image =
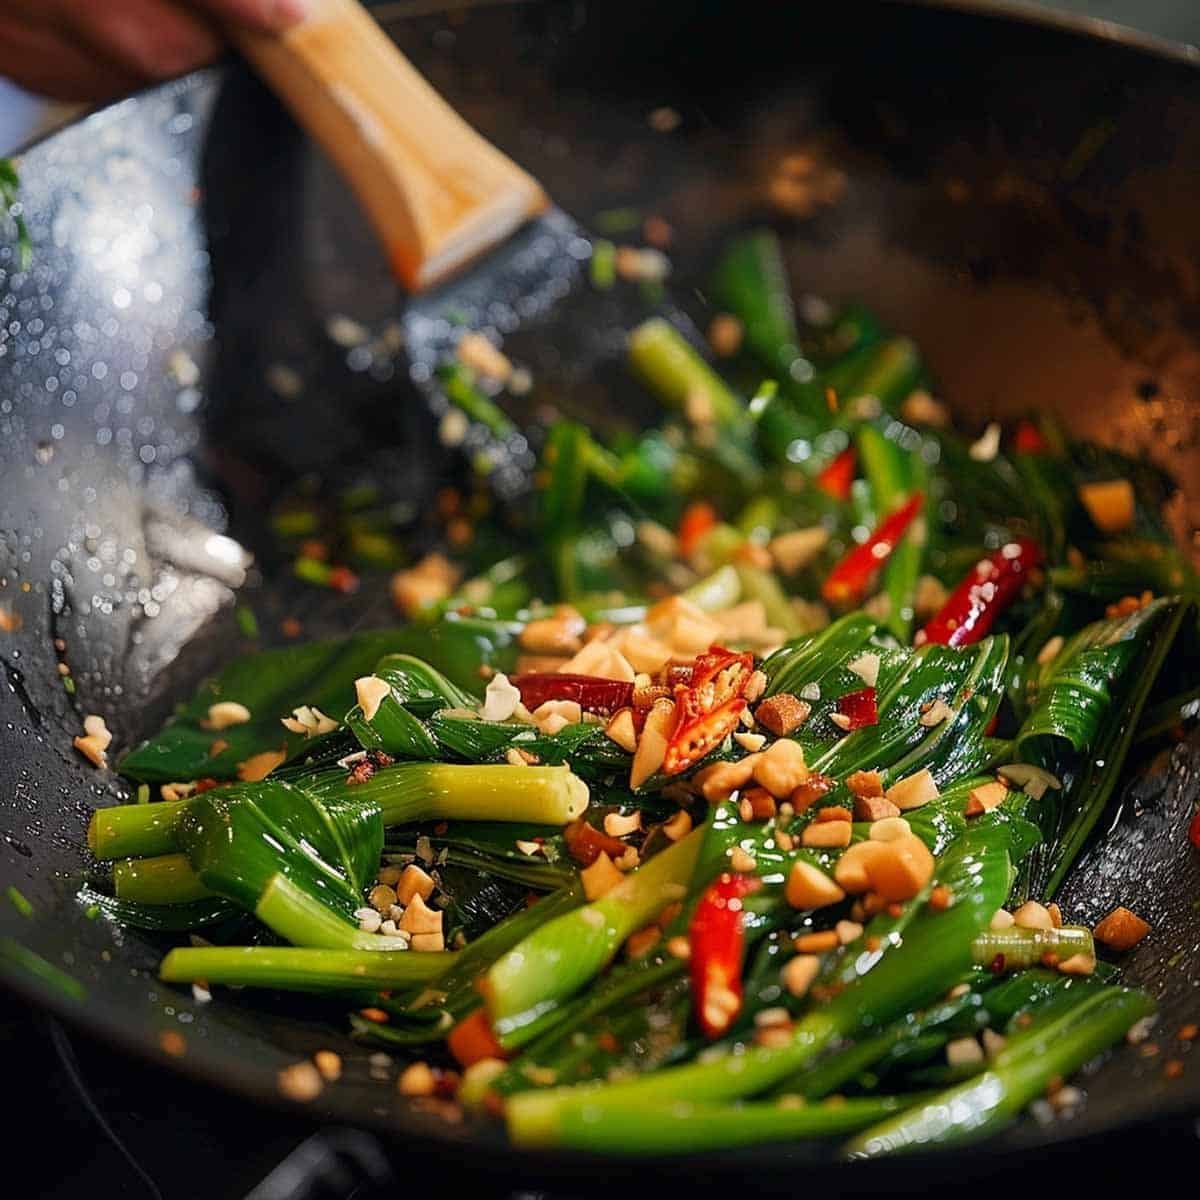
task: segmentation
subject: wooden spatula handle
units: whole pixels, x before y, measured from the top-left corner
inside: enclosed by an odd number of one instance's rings
[[[234,42],[311,136],[325,149],[356,193],[382,239],[395,273],[410,290],[426,289],[498,243],[549,203],[539,183],[473,130],[415,70],[357,0],[313,0],[309,17],[280,36],[231,30]]]

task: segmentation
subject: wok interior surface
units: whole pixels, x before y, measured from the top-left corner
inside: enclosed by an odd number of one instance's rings
[[[284,484],[310,472],[349,482],[366,469],[385,479],[396,504],[419,511],[445,470],[433,427],[384,331],[404,304],[355,205],[330,169],[243,68],[230,66],[165,86],[101,112],[32,148],[23,158],[23,199],[35,241],[33,268],[18,273],[10,248],[0,249],[0,601],[21,623],[0,638],[7,683],[0,691],[0,889],[15,885],[34,907],[30,917],[0,899],[0,973],[25,993],[108,1039],[228,1087],[277,1102],[278,1069],[323,1046],[342,1052],[347,1069],[309,1111],[402,1133],[415,1153],[451,1142],[487,1146],[487,1168],[517,1161],[495,1130],[417,1110],[369,1073],[367,1054],[301,1005],[257,998],[204,1005],[154,979],[162,943],[86,916],[72,895],[89,863],[83,832],[90,806],[129,798],[125,784],[84,764],[70,747],[85,712],[104,713],[121,750],[153,730],[209,669],[244,649],[232,612],[242,587],[269,644],[281,642],[280,619],[295,616],[309,638],[392,620],[382,576],[351,599],[291,584],[266,532],[265,512]],[[890,5],[852,4],[818,16],[806,6],[636,5],[568,3],[493,7],[388,23],[399,43],[467,118],[539,177],[563,208],[584,220],[619,205],[661,214],[674,228],[675,287],[682,298],[701,294],[705,260],[732,227],[769,219],[783,231],[797,290],[837,300],[860,297],[919,343],[966,423],[1049,406],[1069,430],[1157,457],[1186,486],[1175,514],[1186,537],[1199,522],[1200,353],[1194,212],[1200,211],[1200,77],[1190,68],[1119,47],[1003,20]],[[1200,975],[1200,860],[1185,840],[1200,770],[1196,739],[1162,751],[1131,780],[1109,833],[1079,865],[1061,901],[1073,918],[1090,924],[1119,902],[1147,916],[1155,934],[1127,957],[1125,976],[1161,997],[1163,1037],[1195,1017]],[[1123,1047],[1084,1082],[1089,1101],[1078,1117],[1044,1128],[1027,1119],[990,1144],[990,1151],[1029,1150],[1157,1115],[1200,1110],[1200,1066],[1169,1082],[1157,1060]],[[769,200],[780,162],[801,153],[847,173],[845,197],[808,219],[783,220]],[[757,1170],[828,1158],[823,1146],[755,1149]],[[369,344],[348,349],[329,335],[336,314],[370,330]],[[668,106],[683,118],[673,134],[653,130],[646,114]],[[282,363],[303,386],[290,398],[271,386]],[[710,1171],[745,1169],[746,1155],[709,1158]],[[541,346],[532,369],[552,372],[554,346]],[[77,690],[65,692],[57,662],[68,661]]]

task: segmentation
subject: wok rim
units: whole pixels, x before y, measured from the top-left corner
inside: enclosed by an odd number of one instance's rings
[[[662,1177],[647,1177],[647,1168],[678,1174],[712,1172],[711,1186],[718,1186],[734,1173],[746,1175],[746,1149],[646,1155],[619,1155],[561,1149],[520,1148],[502,1134],[494,1139],[453,1137],[434,1127],[409,1128],[361,1103],[360,1092],[333,1087],[312,1103],[290,1100],[273,1085],[274,1076],[260,1064],[231,1071],[230,1050],[175,1057],[161,1048],[154,1029],[135,1025],[114,1001],[78,1003],[49,986],[38,983],[0,954],[0,985],[45,1019],[58,1020],[95,1043],[221,1093],[264,1104],[274,1112],[294,1114],[309,1126],[362,1128],[393,1145],[406,1138],[405,1153],[415,1162],[437,1159],[447,1151],[469,1151],[487,1158],[486,1168],[466,1166],[473,1176],[511,1171],[538,1172],[539,1184],[569,1183],[581,1193],[610,1188],[615,1170],[626,1187],[641,1175],[640,1187],[661,1187]],[[1073,1153],[1118,1131],[1126,1133],[1200,1118],[1196,1105],[1181,1096],[1131,1120],[1111,1119],[1083,1134],[1060,1124],[1062,1132],[1023,1146],[1001,1145],[995,1139],[867,1161],[830,1158],[793,1164],[809,1171],[836,1171],[841,1181],[850,1167],[861,1182],[884,1169],[895,1179],[897,1170],[918,1174],[972,1162],[961,1182],[1025,1158],[1031,1167],[1039,1158]],[[1121,23],[1015,0],[884,0],[891,6],[949,11],[1044,29],[1172,62],[1200,68],[1200,46],[1139,31]],[[169,80],[151,83],[118,100],[84,109],[5,154],[13,159],[118,106],[135,105],[156,94],[189,92],[228,69],[230,54],[218,62]],[[446,12],[530,5],[538,0],[389,0],[368,7],[384,27]],[[757,1167],[764,1177],[777,1176],[784,1164],[779,1157],[791,1143],[774,1141],[757,1148],[773,1158]],[[611,1172],[606,1179],[587,1174],[598,1165]]]

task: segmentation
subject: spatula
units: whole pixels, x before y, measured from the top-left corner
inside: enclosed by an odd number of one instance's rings
[[[392,269],[411,296],[401,316],[411,377],[439,413],[449,405],[434,369],[452,355],[465,329],[530,345],[531,335],[554,352],[543,357],[554,379],[538,378],[538,394],[568,397],[575,385],[624,352],[628,330],[651,315],[644,297],[636,288],[597,290],[586,283],[594,239],[577,221],[552,204],[541,185],[467,124],[417,72],[357,0],[313,0],[309,17],[280,37],[234,31],[239,48],[310,135],[325,149],[358,197],[379,236]],[[497,436],[476,425],[472,450],[486,444],[492,484],[503,495],[522,490],[532,462],[527,442],[517,429]],[[654,307],[694,339],[686,318],[665,298]]]

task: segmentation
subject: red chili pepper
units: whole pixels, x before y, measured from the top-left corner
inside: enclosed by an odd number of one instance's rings
[[[633,703],[633,683],[575,674],[574,673],[527,673],[516,676],[512,681],[520,693],[522,703],[532,711],[548,700],[565,700],[578,702],[583,710],[606,716]]]
[[[726,872],[722,874],[701,895],[689,927],[690,956],[689,961],[693,1008],[704,1035],[710,1039],[718,1038],[728,1030],[741,1009],[743,993],[741,973],[744,943],[742,898],[759,885],[755,878]]]
[[[838,562],[824,581],[821,594],[829,604],[844,606],[859,603],[864,597],[875,575],[887,560],[923,507],[924,495],[918,491],[909,500],[883,518],[866,541],[854,547]]]
[[[678,547],[682,557],[687,558],[696,550],[700,541],[706,533],[718,523],[718,514],[713,505],[706,501],[694,501],[686,507],[681,517],[677,533]]]
[[[736,727],[747,705],[743,695],[754,669],[753,654],[747,653],[737,654],[716,645],[695,660],[690,686],[676,688],[676,720],[665,753],[662,769],[668,775],[682,772],[708,754]]]
[[[1194,816],[1189,827],[1189,838],[1195,848],[1200,849],[1200,810]]]
[[[1049,452],[1049,446],[1041,432],[1033,423],[1026,419],[1018,423],[1014,433],[1014,447],[1016,451],[1028,454],[1044,454]]]
[[[842,501],[849,499],[857,465],[857,455],[854,447],[850,447],[837,455],[816,477],[816,486],[833,498]]]
[[[961,646],[975,643],[987,634],[999,614],[1013,602],[1028,579],[1030,571],[1044,561],[1041,549],[1033,540],[1022,538],[1008,544],[973,567],[952,593],[942,608],[916,636],[914,644],[921,645],[930,642],[953,646]]]
[[[839,698],[837,702],[837,711],[849,719],[848,731],[878,724],[877,693],[875,687],[868,687],[848,693]]]
[[[693,670],[691,666],[668,666],[665,685],[673,689],[679,686],[689,686],[692,681]]]

